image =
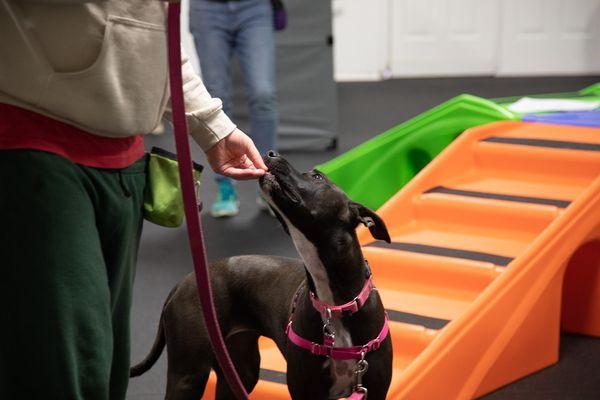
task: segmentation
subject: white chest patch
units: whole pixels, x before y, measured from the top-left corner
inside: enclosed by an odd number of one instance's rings
[[[286,221],[289,230],[296,248],[303,260],[314,282],[317,296],[323,301],[329,304],[333,304],[333,295],[329,283],[328,276],[322,263],[315,247],[302,233]],[[336,360],[328,359],[323,366],[324,370],[328,369],[331,375],[332,385],[329,391],[329,399],[336,399],[348,395],[348,390],[354,386],[355,382],[354,372],[356,367],[356,361],[352,360]],[[332,319],[335,335],[334,347],[351,347],[352,343],[351,336],[339,319]]]
[[[329,304],[334,304],[333,295],[329,284],[329,280],[325,268],[320,259],[316,248],[310,241],[283,216],[295,246],[311,276],[315,285],[316,295],[323,301]],[[323,370],[329,370],[333,382],[329,392],[329,399],[337,399],[344,396],[348,396],[348,391],[355,385],[355,377],[354,373],[356,366],[356,361],[352,360],[336,360],[328,359],[323,366]],[[333,319],[333,323],[335,334],[335,340],[334,347],[351,347],[352,343],[351,336],[339,319]]]
[[[286,224],[294,245],[310,274],[315,285],[316,293],[319,299],[329,304],[334,304],[333,295],[330,287],[328,275],[315,247],[305,236],[302,232],[298,230],[272,202],[270,202],[279,213]],[[336,360],[328,359],[323,365],[323,371],[329,370],[333,382],[329,392],[329,399],[338,399],[344,396],[348,396],[350,391],[355,384],[355,372],[357,361],[353,360]],[[335,333],[335,340],[334,347],[352,347],[352,341],[350,335],[339,319],[332,319]]]
[[[323,301],[329,303],[333,303],[333,295],[329,283],[329,279],[325,269],[318,255],[316,247],[298,230],[286,221],[288,224],[288,229],[292,238],[296,248],[311,276],[315,285],[316,295]]]
[[[349,390],[356,384],[354,371],[355,371],[357,362],[354,360],[334,360],[330,359],[325,362],[324,368],[330,368],[331,377],[333,383],[329,391],[329,399],[337,399],[343,397],[347,397],[349,394]],[[339,320],[335,320],[334,325],[336,334],[334,347],[351,347],[352,345],[351,337]]]

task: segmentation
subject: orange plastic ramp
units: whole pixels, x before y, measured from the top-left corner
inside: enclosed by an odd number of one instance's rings
[[[358,230],[363,250],[372,268],[375,281],[391,320],[390,328],[394,347],[393,377],[388,399],[467,399],[477,397],[557,361],[562,310],[562,327],[568,331],[600,336],[600,251],[600,130],[596,129],[511,122],[499,122],[470,130],[463,134],[378,211],[389,228],[393,243],[374,242],[366,229]],[[289,399],[285,378],[285,362],[272,342],[261,337],[261,379],[251,395],[252,399],[272,400]],[[214,399],[214,375],[208,385],[204,398]]]
[[[392,244],[374,242],[367,230],[358,231],[386,307],[407,313],[402,316],[408,324],[421,325],[439,321],[434,339],[401,370],[395,371],[388,399],[467,399],[480,396],[557,361],[562,311],[562,329],[600,337],[600,152],[600,129],[510,122],[500,122],[468,130],[378,211],[390,230]],[[411,341],[394,340],[395,358],[412,351]]]

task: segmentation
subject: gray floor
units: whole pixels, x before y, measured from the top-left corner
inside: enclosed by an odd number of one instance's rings
[[[489,98],[494,97],[577,90],[587,85],[600,81],[600,77],[572,78],[497,79],[491,78],[398,80],[376,83],[339,84],[339,147],[336,151],[320,152],[295,152],[286,155],[298,169],[307,169],[353,147],[371,137],[460,93],[469,93]],[[162,304],[173,285],[192,270],[185,230],[161,228],[148,223],[144,227],[135,286],[132,325],[132,357],[136,362],[145,356],[153,341]],[[485,399],[525,399],[529,400],[600,399],[600,340],[564,334],[561,340],[561,359],[558,364],[488,395]],[[240,216],[226,220],[216,220],[203,215],[209,259],[241,254],[268,254],[296,256],[292,245],[275,220],[258,211],[256,204],[256,182],[244,182],[239,185],[242,203]],[[148,373],[131,381],[128,399],[158,400],[164,397],[166,369],[165,354]],[[214,184],[207,173],[204,178],[202,194],[207,205],[214,197]],[[157,145],[172,149],[173,145],[170,137],[154,137],[147,140],[147,147]],[[204,163],[200,153],[195,151],[197,160]]]

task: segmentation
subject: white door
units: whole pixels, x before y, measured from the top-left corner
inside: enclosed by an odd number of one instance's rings
[[[498,69],[498,75],[545,75],[568,74],[592,74],[600,72],[600,0],[504,0],[502,37]]]
[[[385,72],[388,59],[388,28],[387,24],[388,18],[387,12],[388,0],[333,0],[332,4],[333,10],[334,66],[334,73],[336,81],[351,81],[380,80]]]
[[[391,36],[390,53],[391,70],[394,77],[430,76],[483,75],[493,75],[496,71],[496,62],[500,5],[500,0],[389,0],[391,5],[390,20],[390,32]]]

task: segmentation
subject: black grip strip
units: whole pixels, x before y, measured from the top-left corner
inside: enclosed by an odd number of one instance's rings
[[[546,147],[550,148],[574,150],[595,151],[600,151],[600,144],[592,143],[579,142],[563,141],[544,139],[521,138],[507,137],[490,137],[482,140],[484,142],[488,142],[519,145],[539,147]]]
[[[435,318],[426,316],[388,309],[387,311],[389,319],[392,321],[424,326],[429,329],[440,329],[446,326],[450,321],[448,320]]]
[[[514,259],[512,258],[488,253],[466,250],[427,245],[401,242],[393,242],[389,244],[384,242],[375,242],[366,246],[370,246],[405,251],[426,254],[456,258],[468,259],[477,261],[490,262],[499,266],[506,266]]]
[[[425,192],[426,193],[438,193],[456,195],[471,197],[518,202],[545,205],[550,205],[562,208],[565,208],[569,206],[571,202],[564,200],[522,196],[502,194],[465,190],[448,188],[443,186],[437,186]]]
[[[259,379],[271,382],[282,384],[287,384],[286,377],[286,373],[278,371],[267,369],[261,368],[260,370]]]

